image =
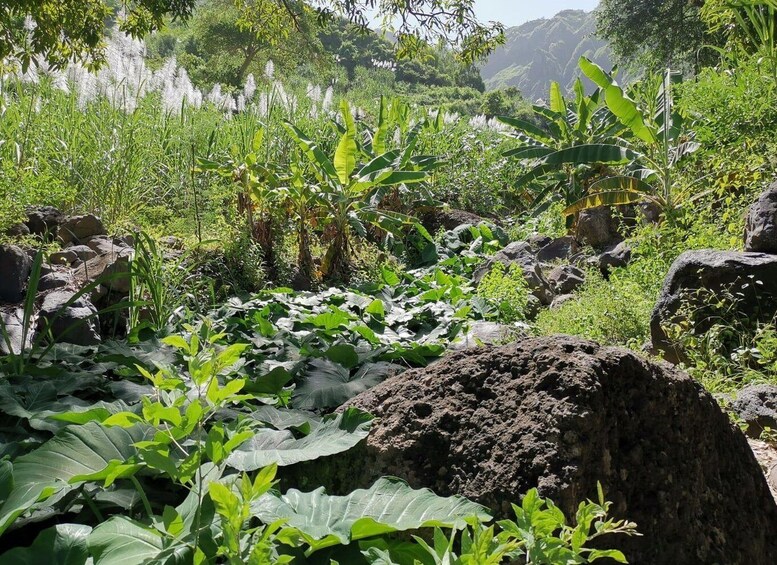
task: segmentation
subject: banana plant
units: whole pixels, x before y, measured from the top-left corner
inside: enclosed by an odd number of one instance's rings
[[[597,90],[590,96],[586,96],[582,81],[577,79],[574,86],[575,100],[566,100],[557,81],[551,84],[548,105],[534,105],[533,111],[539,125],[531,121],[510,117],[497,117],[500,121],[514,128],[515,132],[511,136],[520,142],[520,146],[504,153],[505,156],[520,159],[529,166],[529,170],[516,181],[515,186],[520,189],[528,188],[531,201],[528,208],[537,215],[554,202],[562,200],[569,205],[585,195],[592,180],[606,171],[607,166],[627,163],[635,156],[628,150],[613,144],[624,128],[600,102],[601,91]]]
[[[681,79],[680,75],[669,70],[663,73],[659,80],[645,81],[643,88],[647,93],[642,98],[650,104],[643,108],[603,69],[585,57],[581,57],[580,66],[583,73],[601,89],[606,106],[631,135],[631,140],[622,139],[620,146],[634,156],[624,175],[613,175],[595,182],[590,186],[590,193],[564,209],[564,215],[573,215],[587,208],[609,205],[622,205],[648,201],[657,204],[667,216],[683,202],[692,202],[705,194],[701,192],[691,196],[676,194],[673,174],[680,160],[699,149],[700,145],[693,140],[693,134],[684,130],[682,118],[672,107],[672,86]]]
[[[413,123],[411,119],[411,106],[399,98],[389,99],[382,95],[380,101],[377,125],[373,128],[363,122],[356,125],[362,127],[356,139],[358,149],[362,159],[369,161],[392,150],[401,152],[405,161],[404,167],[410,170],[431,172],[443,165],[443,159],[433,155],[415,154],[423,131],[430,131],[439,134],[443,127],[443,113],[438,111],[437,116]],[[417,183],[411,191],[405,183],[394,186],[391,192],[383,198],[382,208],[408,213],[413,210],[440,206],[439,202],[434,201],[424,183]],[[337,124],[339,133],[343,134],[345,125]]]
[[[260,154],[264,139],[264,127],[260,126],[253,135],[250,151],[242,156],[236,147],[232,149],[230,157],[221,163],[203,158],[198,158],[197,172],[214,172],[220,176],[230,180],[239,187],[238,198],[238,211],[245,215],[248,231],[261,248],[265,265],[269,272],[273,271],[275,263],[275,223],[278,206],[278,189],[282,184],[283,176],[280,170],[271,163],[265,163]]]
[[[359,163],[361,156],[357,142],[357,129],[348,103],[343,101],[340,107],[343,125],[335,152],[331,159],[323,152],[317,143],[291,122],[286,121],[284,125],[289,133],[313,167],[318,186],[317,201],[322,213],[321,223],[328,247],[321,264],[321,272],[326,278],[348,280],[350,273],[350,263],[354,236],[367,237],[367,226],[373,225],[390,234],[398,235],[406,226],[414,226],[431,241],[431,236],[409,215],[380,209],[380,205],[388,190],[397,185],[419,183],[429,176],[430,170],[419,170],[411,164],[412,146],[387,151],[376,156],[364,164]]]

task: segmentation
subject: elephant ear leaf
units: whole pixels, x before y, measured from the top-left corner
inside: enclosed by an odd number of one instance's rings
[[[344,99],[341,103],[341,112],[344,122],[344,131],[342,134],[335,153],[334,166],[339,180],[342,185],[347,185],[353,172],[356,167],[358,148],[356,142],[356,129],[353,117],[347,102]]]
[[[16,518],[32,507],[57,494],[61,495],[78,486],[79,478],[95,475],[106,469],[112,461],[125,461],[137,452],[133,443],[142,440],[147,430],[137,425],[131,428],[104,427],[95,422],[90,422],[82,426],[72,426],[65,428],[37,449],[16,459],[13,463],[13,489],[0,506],[0,533],[4,532]]]
[[[267,429],[258,431],[252,438],[229,456],[227,464],[241,471],[253,471],[274,463],[283,466],[316,459],[343,452],[353,447],[368,435],[372,419],[370,415],[352,407],[339,414],[326,416],[319,422],[309,422],[312,431],[298,440],[290,430],[275,430]]]
[[[41,532],[35,539],[32,545],[28,547],[18,547],[10,550],[0,556],[0,563],[12,563],[16,565],[32,565],[45,563],[52,565],[85,565],[90,562],[87,541],[88,536],[92,530],[91,526],[76,524],[59,524]]]
[[[265,523],[273,523],[280,520],[304,534],[314,550],[389,533],[430,527],[453,528],[464,528],[469,520],[476,519],[485,522],[491,519],[486,508],[459,496],[440,497],[428,489],[414,490],[399,478],[383,477],[367,490],[356,490],[346,496],[328,496],[322,488],[306,493],[292,489],[283,496],[266,495],[250,507],[252,514]]]

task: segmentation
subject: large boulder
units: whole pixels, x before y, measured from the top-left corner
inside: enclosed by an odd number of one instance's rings
[[[99,322],[96,309],[87,296],[80,296],[74,299],[75,293],[63,290],[56,290],[46,295],[39,313],[39,326],[41,331],[50,331],[54,339],[60,342],[86,346],[99,344],[101,340],[99,332]]]
[[[626,267],[631,260],[632,254],[632,250],[625,242],[621,242],[607,249],[596,258],[595,262],[601,273],[606,277],[608,277],[612,269],[617,268]]]
[[[557,295],[564,295],[572,293],[585,283],[585,271],[571,265],[556,266],[548,275],[547,279],[553,290]]]
[[[0,354],[5,355],[12,353],[18,355],[25,349],[31,347],[34,331],[25,331],[24,322],[24,309],[17,307],[12,307],[5,309],[0,309],[0,325],[3,329],[0,332]]]
[[[422,224],[430,233],[435,234],[441,229],[452,230],[463,224],[470,224],[475,225],[486,219],[473,213],[462,210],[450,208],[436,208],[419,214],[419,218]]]
[[[20,302],[23,298],[32,267],[32,260],[28,254],[24,250],[17,246],[11,245],[2,245],[0,248],[0,302]]]
[[[688,564],[733,563],[764,565],[777,562],[777,509],[764,477],[744,437],[699,383],[666,363],[652,363],[625,349],[605,347],[573,337],[528,338],[513,344],[454,353],[428,368],[405,371],[348,402],[378,417],[368,438],[354,450],[316,463],[307,472],[334,493],[368,485],[381,475],[401,476],[414,487],[429,487],[441,495],[462,494],[491,508],[498,517],[510,516],[510,504],[533,486],[551,498],[571,517],[580,501],[596,497],[597,482],[601,483],[615,516],[635,521],[643,537],[610,537],[606,544],[623,549],[631,564]]]
[[[595,248],[604,248],[613,244],[623,238],[618,231],[618,223],[611,208],[606,206],[592,208],[586,209],[580,212],[577,221],[577,239],[581,242]]]
[[[74,216],[69,218],[60,226],[59,235],[60,242],[64,245],[73,242],[81,243],[88,238],[107,234],[106,230],[100,218],[92,214]]]
[[[528,287],[532,294],[544,305],[549,305],[553,298],[553,293],[548,282],[545,278],[536,257],[534,250],[528,242],[512,242],[494,255],[482,265],[476,269],[472,276],[474,281],[477,285],[498,261],[507,267],[516,265],[521,268]]]
[[[122,294],[127,294],[130,289],[129,263],[134,255],[134,250],[125,244],[116,241],[104,236],[90,237],[87,243],[88,248],[96,252],[95,256],[79,264],[74,270],[75,275],[81,286],[102,278],[103,284],[110,290]]]
[[[27,211],[27,219],[25,223],[30,233],[34,235],[45,236],[52,240],[57,236],[59,228],[65,220],[63,213],[56,208],[49,206],[30,207]]]
[[[750,208],[747,218],[745,232],[745,250],[753,252],[763,252],[777,255],[777,182],[769,187]]]
[[[694,331],[698,334],[708,331],[716,318],[705,313],[711,295],[720,296],[727,292],[737,297],[736,315],[750,320],[771,321],[775,312],[774,305],[777,301],[777,256],[760,253],[747,253],[711,250],[686,251],[676,259],[665,278],[658,300],[652,313],[650,326],[653,349],[661,352],[665,359],[674,363],[688,361],[682,350],[677,347],[667,335],[666,326],[682,322],[687,311],[694,310]]]
[[[552,240],[546,243],[537,253],[537,260],[543,263],[567,260],[573,257],[579,251],[579,245],[573,236],[564,236]]]

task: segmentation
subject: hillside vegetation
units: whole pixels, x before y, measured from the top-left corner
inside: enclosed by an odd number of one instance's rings
[[[497,89],[512,86],[517,87],[526,98],[533,100],[546,97],[551,81],[558,81],[565,89],[569,90],[578,74],[577,62],[581,56],[590,58],[605,68],[611,68],[611,58],[607,42],[594,36],[596,28],[596,17],[594,13],[580,10],[565,10],[548,19],[533,20],[519,26],[505,30],[506,42],[492,54],[481,68],[481,73],[488,89]]]

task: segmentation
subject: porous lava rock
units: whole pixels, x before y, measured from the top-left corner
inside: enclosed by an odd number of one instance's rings
[[[686,311],[694,311],[694,333],[699,334],[706,332],[719,317],[708,311],[707,304],[714,297],[723,297],[725,292],[736,298],[735,316],[743,320],[770,322],[774,316],[777,303],[777,255],[758,253],[710,250],[685,251],[676,259],[666,276],[658,299],[651,316],[650,328],[653,349],[660,352],[666,360],[675,363],[688,361],[683,351],[675,345],[666,333],[667,327],[687,320]],[[726,320],[725,323],[732,323],[736,320]]]
[[[595,497],[597,481],[601,483],[614,515],[635,521],[643,537],[611,536],[605,545],[622,549],[632,564],[772,564],[777,562],[777,506],[744,435],[734,427],[713,398],[696,381],[666,363],[651,363],[625,349],[605,347],[574,337],[525,338],[510,345],[477,349],[453,354],[425,369],[411,370],[387,380],[346,403],[368,411],[378,418],[367,440],[354,450],[316,463],[312,476],[332,492],[345,492],[368,485],[382,475],[395,475],[407,480],[413,487],[430,487],[443,496],[459,493],[492,508],[498,517],[510,516],[510,504],[533,486],[551,498],[571,517],[579,501]]]
[[[85,215],[69,217],[60,227],[58,235],[60,242],[64,245],[73,242],[82,242],[91,237],[103,235],[107,233],[101,219],[93,214],[87,214]]]
[[[23,298],[32,267],[32,261],[27,253],[20,247],[13,245],[0,245],[0,302],[15,302],[19,301]]]
[[[618,230],[618,223],[611,208],[606,206],[592,208],[586,209],[580,212],[577,222],[577,239],[581,242],[585,244],[598,249],[605,248],[621,240],[622,238]]]
[[[777,386],[768,384],[758,384],[748,386],[739,391],[736,398],[729,407],[739,420],[747,424],[747,433],[757,439],[766,428],[777,430]]]
[[[34,235],[47,236],[51,240],[57,236],[58,230],[65,220],[65,217],[61,211],[51,206],[39,206],[37,207],[32,207],[27,210],[27,219],[25,223],[30,233]]]
[[[767,190],[762,193],[757,201],[751,205],[747,218],[745,232],[745,251],[762,252],[773,254],[777,254],[777,183],[773,183]]]

